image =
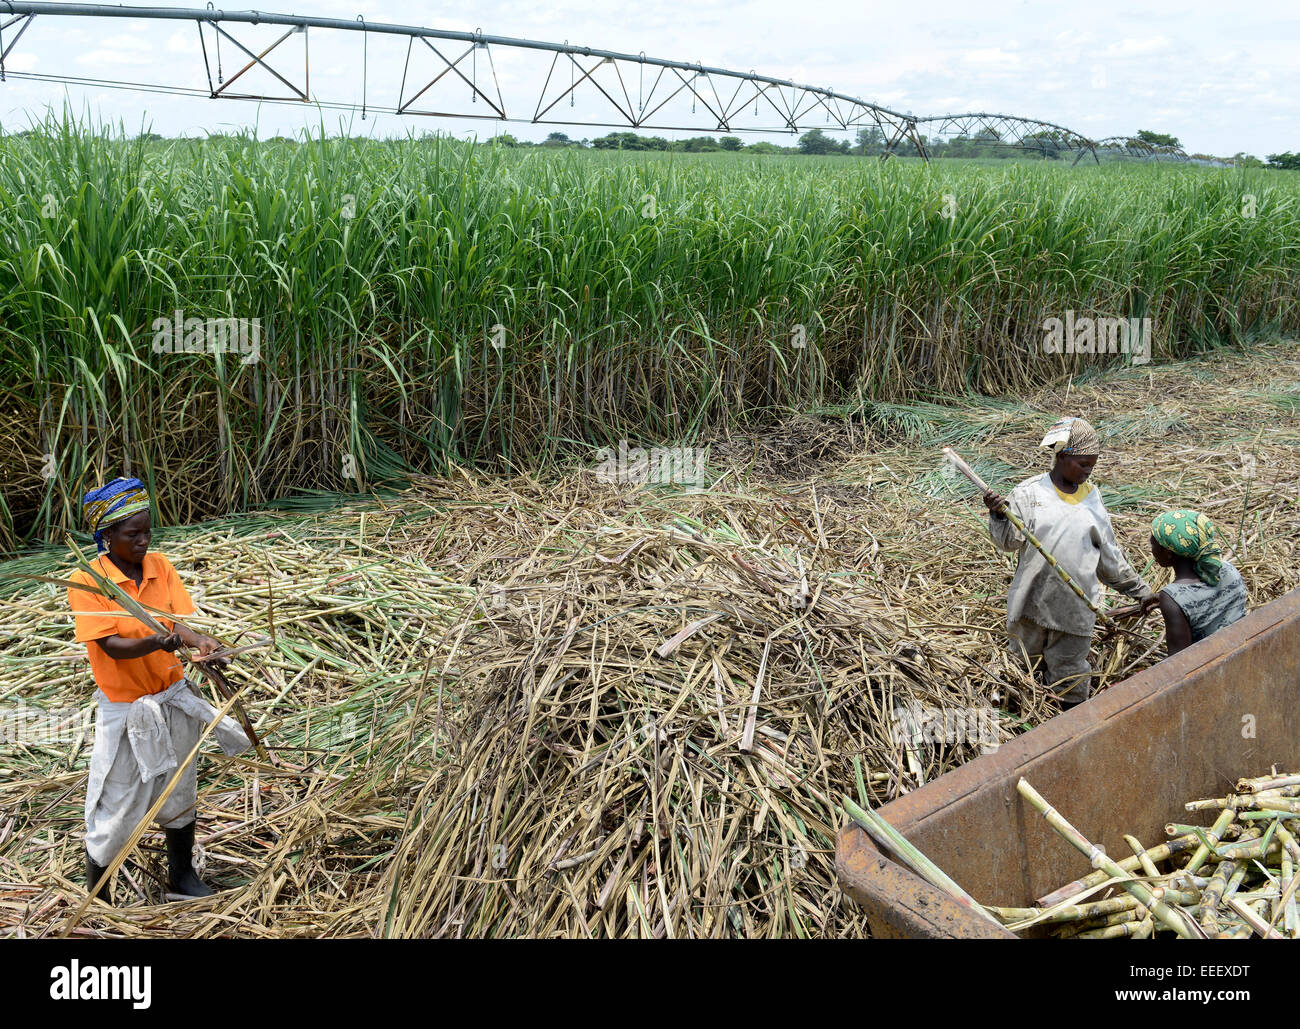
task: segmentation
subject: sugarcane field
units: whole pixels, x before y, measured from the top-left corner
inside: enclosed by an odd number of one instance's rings
[[[1059,940],[1300,940],[1300,180],[1293,16],[1185,5],[1151,29],[1108,0],[1092,13],[997,5],[987,24],[944,1],[947,31],[877,6],[814,13],[787,41],[770,11],[736,36],[672,3],[644,27],[577,4],[563,13],[487,7],[431,28],[393,4],[284,13],[0,2],[0,938],[78,943],[71,965],[33,958],[41,999],[116,1001],[168,1011],[183,959],[170,940],[867,939],[902,963],[905,940],[1038,940],[1024,994],[1054,1004],[1051,977],[1095,960],[1094,1000],[1284,1000],[1281,958],[1179,953]],[[946,72],[842,57],[876,19]],[[1249,49],[1260,101],[1245,111],[1218,57]],[[101,971],[151,946],[152,987]]]

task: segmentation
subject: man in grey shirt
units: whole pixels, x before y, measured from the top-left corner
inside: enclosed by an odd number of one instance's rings
[[[1093,601],[1100,603],[1102,582],[1142,603],[1123,612],[1128,615],[1150,610],[1157,602],[1149,586],[1129,563],[1117,541],[1099,489],[1087,481],[1101,452],[1094,428],[1081,418],[1066,419],[1053,426],[1042,443],[1056,454],[1052,470],[1021,482],[1006,499],[989,490],[983,497],[990,511],[989,532],[996,547],[1020,554],[1008,597],[1007,625],[1013,652],[1024,653],[1032,665],[1040,663],[1048,685],[1057,689],[1063,708],[1085,701],[1090,694],[1092,670],[1089,655],[1096,615],[1061,579],[1054,569],[1000,510],[1005,503]]]

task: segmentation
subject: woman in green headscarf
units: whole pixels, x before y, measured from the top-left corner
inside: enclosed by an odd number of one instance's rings
[[[1175,569],[1175,580],[1159,592],[1159,605],[1165,621],[1168,654],[1172,655],[1243,617],[1246,612],[1246,588],[1240,573],[1223,558],[1213,522],[1206,516],[1194,511],[1180,509],[1161,513],[1152,522],[1151,551],[1157,564]]]

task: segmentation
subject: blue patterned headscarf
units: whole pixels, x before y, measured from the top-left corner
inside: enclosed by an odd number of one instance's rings
[[[139,512],[150,510],[149,495],[140,479],[120,477],[86,494],[83,499],[83,513],[90,529],[93,532],[98,554],[107,550],[103,540],[104,532],[109,526]]]

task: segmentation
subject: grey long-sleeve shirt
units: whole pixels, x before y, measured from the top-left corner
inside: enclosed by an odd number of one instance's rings
[[[1145,598],[1152,590],[1126,558],[1115,537],[1110,517],[1095,484],[1077,504],[1061,499],[1047,472],[1019,483],[1007,498],[1009,507],[1095,603],[1100,603],[1102,582],[1129,597]],[[998,519],[989,513],[989,532],[994,544],[1004,551],[1019,551],[1018,563],[1008,598],[1008,627],[1024,618],[1050,629],[1090,637],[1097,618],[1060,578],[1055,571],[1007,518]]]

